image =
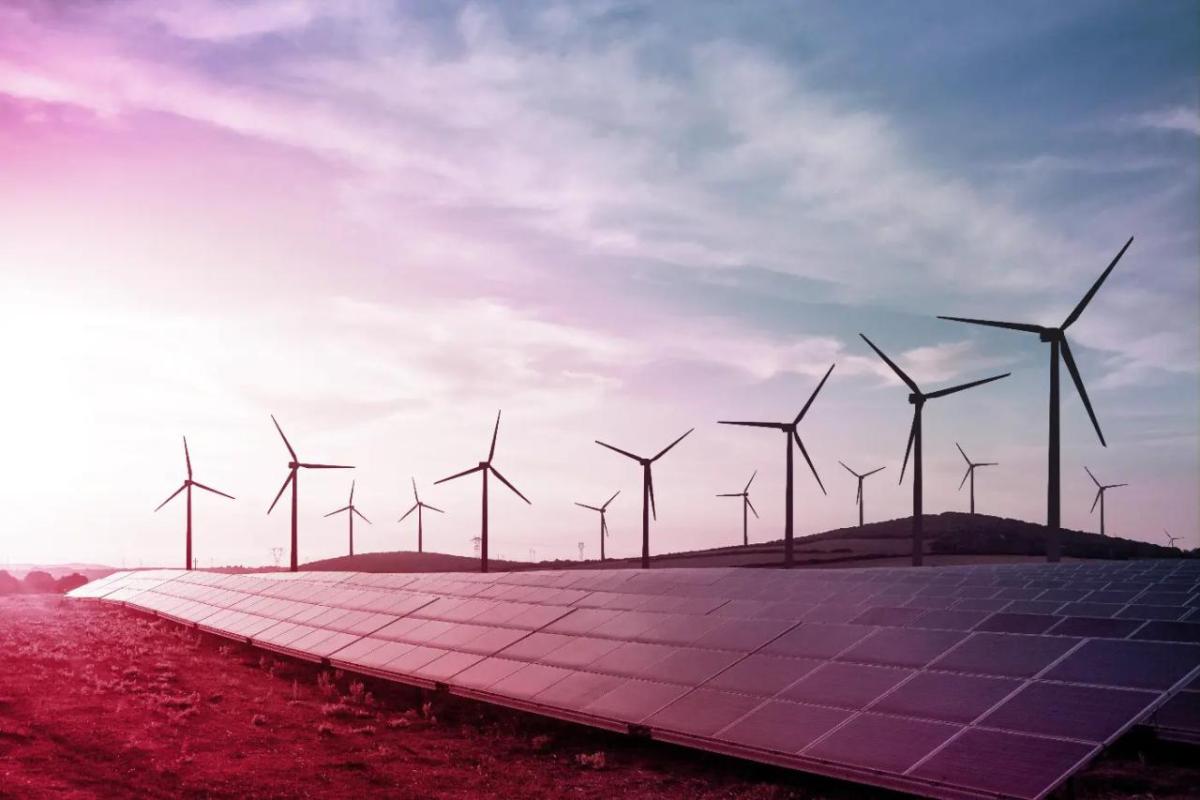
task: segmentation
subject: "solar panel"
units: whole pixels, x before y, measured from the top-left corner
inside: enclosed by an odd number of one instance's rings
[[[786,571],[737,569],[603,570],[473,574],[376,575],[352,573],[273,573],[234,575],[163,570],[118,573],[75,590],[70,596],[115,602],[271,650],[351,670],[616,730],[639,730],[661,739],[933,797],[1042,797],[1131,725],[1143,720],[1172,736],[1200,742],[1200,567],[1186,562],[1082,562],[1066,564]]]

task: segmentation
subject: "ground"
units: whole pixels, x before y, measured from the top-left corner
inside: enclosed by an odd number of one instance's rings
[[[354,677],[266,654],[122,609],[50,596],[0,597],[0,797],[4,800],[54,798],[311,798],[320,797],[469,798],[654,798],[702,800],[881,797],[876,791],[556,722],[378,682],[359,683]],[[1077,798],[1194,798],[1200,777],[1193,753],[1173,753],[1161,747],[1124,746],[1080,776]]]

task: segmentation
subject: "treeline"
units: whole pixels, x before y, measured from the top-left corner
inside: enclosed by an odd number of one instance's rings
[[[23,579],[18,579],[6,571],[0,569],[0,595],[23,594],[63,594],[87,583],[89,579],[78,573],[73,573],[56,579],[47,572],[37,570],[31,571],[25,575]]]

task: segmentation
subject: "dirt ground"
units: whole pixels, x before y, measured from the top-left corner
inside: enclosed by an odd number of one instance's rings
[[[569,725],[337,673],[271,655],[120,609],[48,596],[0,598],[0,798],[340,798],[610,798],[702,800],[883,797],[882,792]],[[1076,798],[1195,798],[1200,782],[1196,753],[1127,745],[1098,762],[1076,782]]]

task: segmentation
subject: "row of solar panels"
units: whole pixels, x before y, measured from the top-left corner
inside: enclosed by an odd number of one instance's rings
[[[269,649],[349,669],[618,730],[636,729],[658,738],[936,797],[1042,797],[1134,723],[1153,713],[1172,716],[1172,730],[1200,729],[1193,707],[1200,685],[1200,623],[1195,622],[1200,572],[1177,561],[1111,564],[832,571],[703,570],[530,572],[502,574],[387,575],[338,573],[231,575],[166,571],[120,574],[72,593],[120,602]],[[1052,603],[1057,614],[1031,613],[1030,602]],[[1070,610],[1109,612],[1102,616],[1074,616]],[[997,609],[968,606],[989,599]]]

